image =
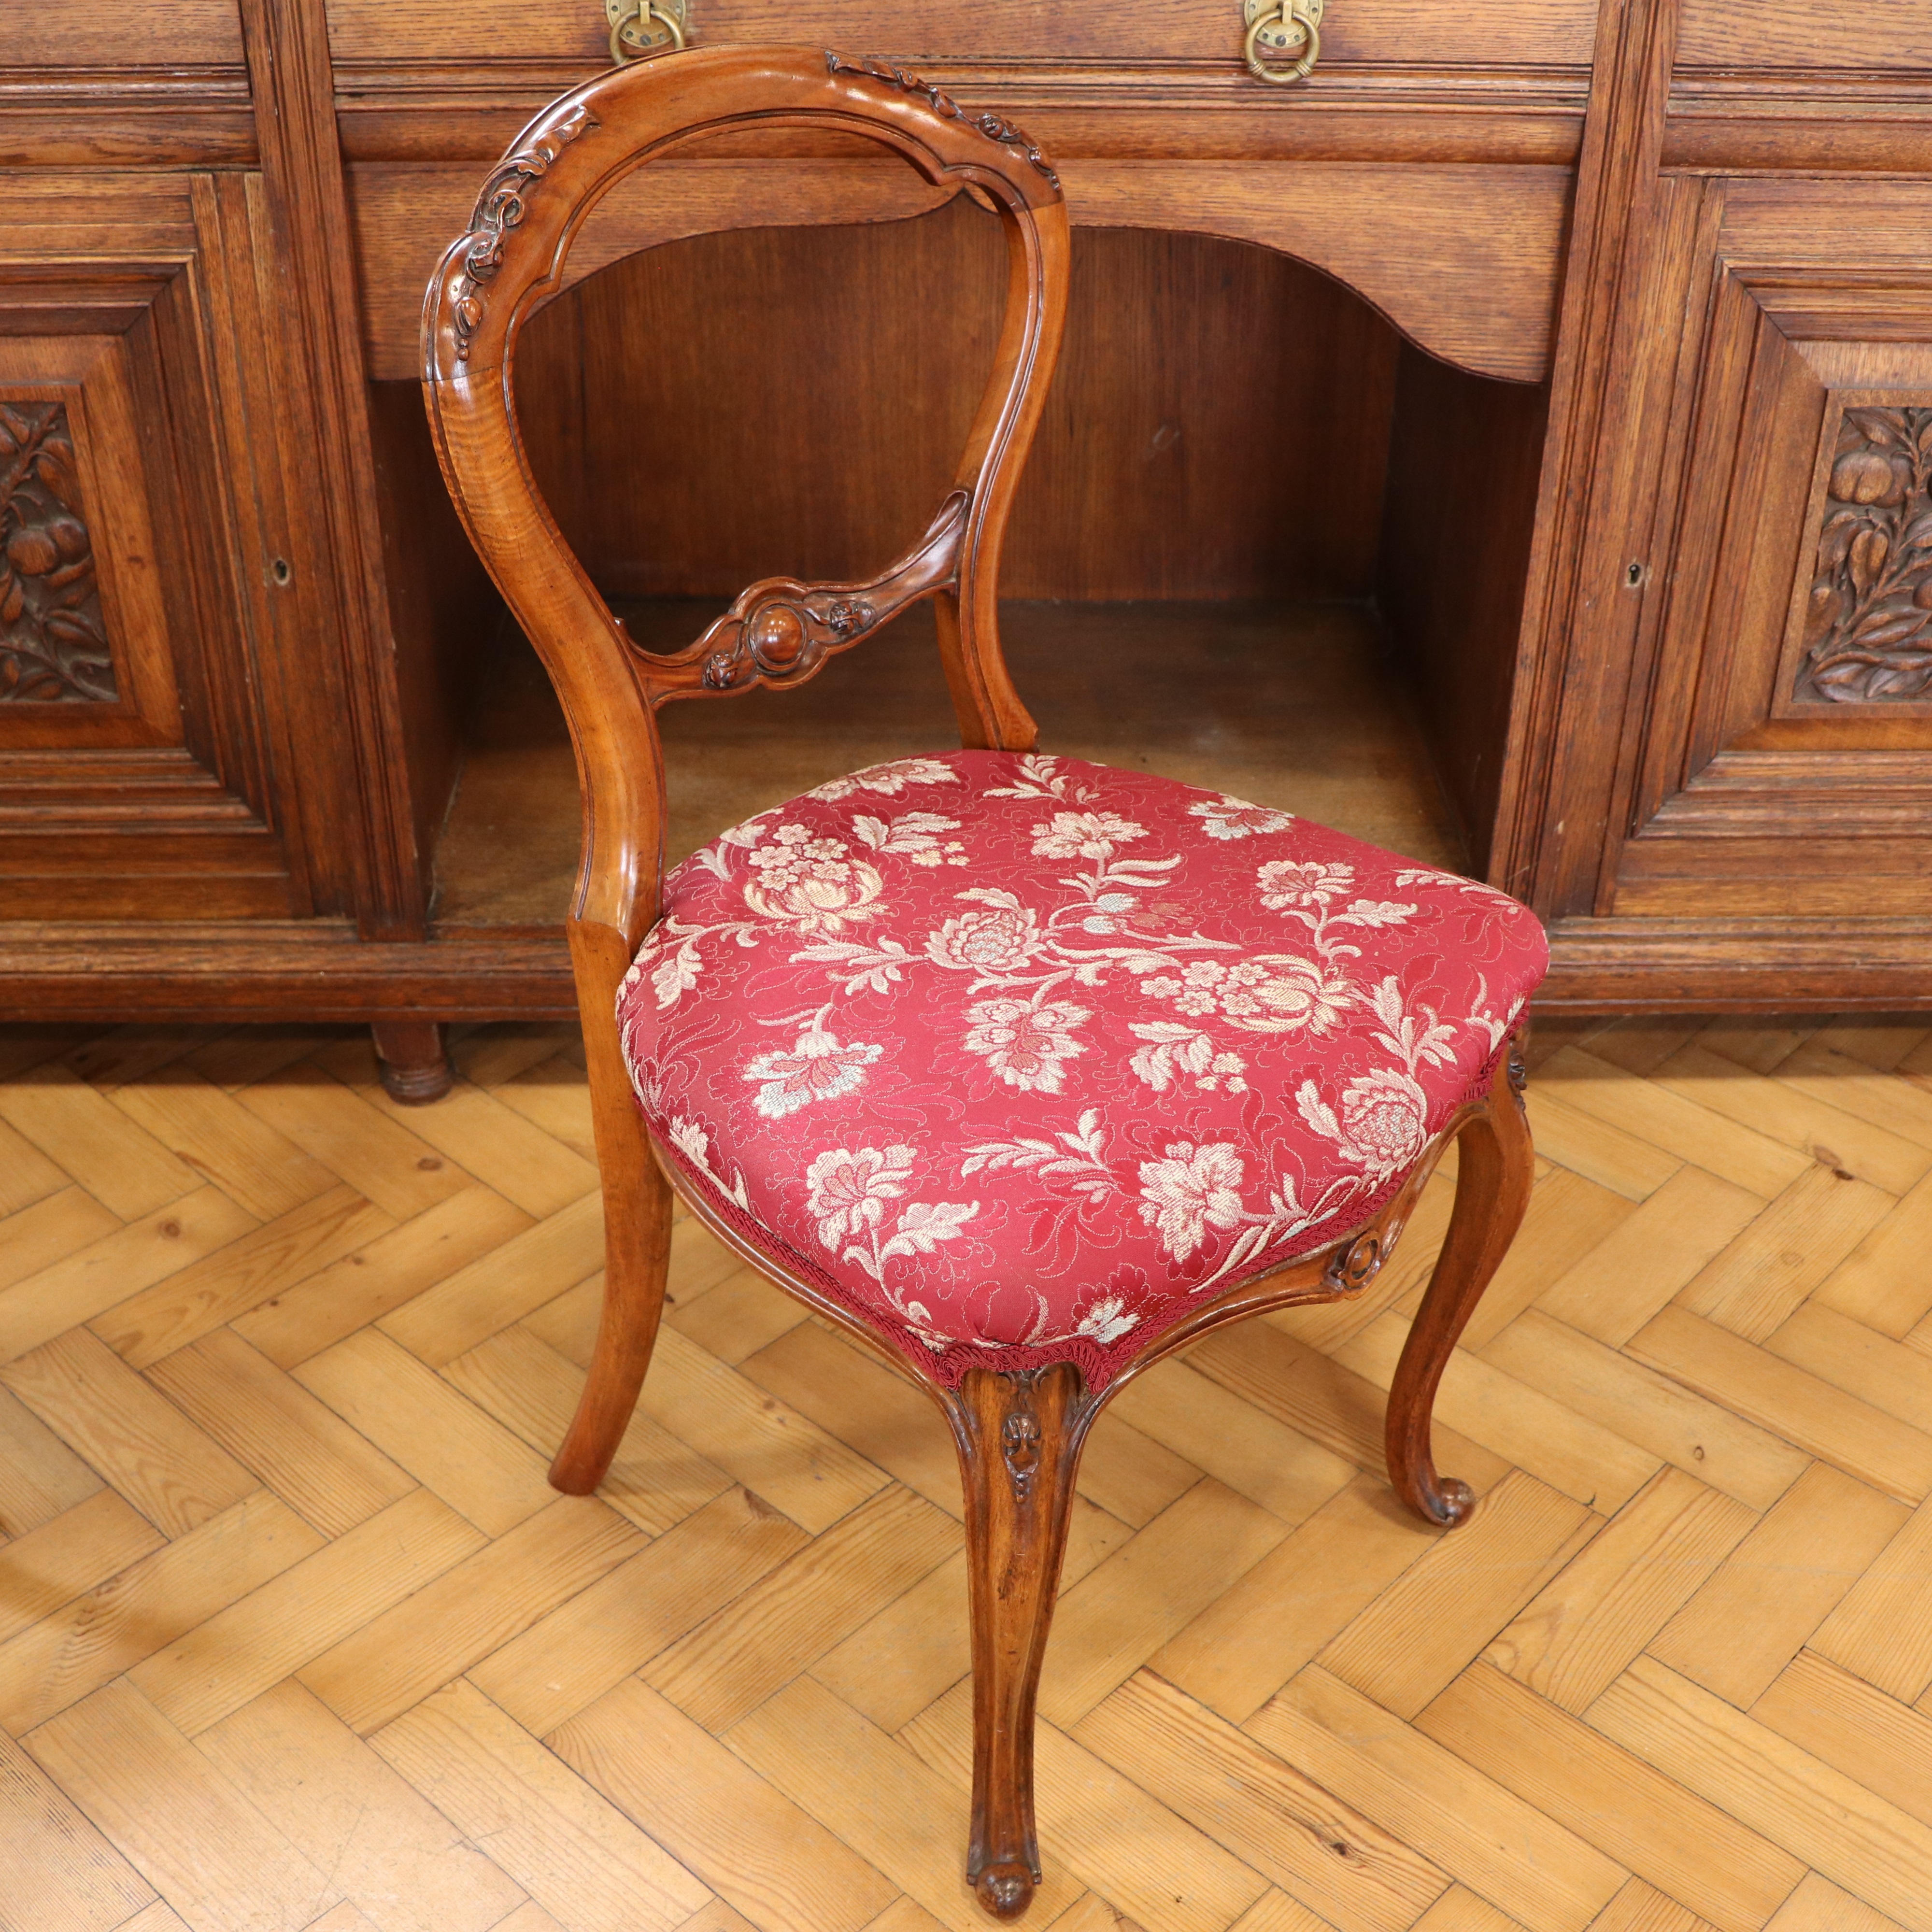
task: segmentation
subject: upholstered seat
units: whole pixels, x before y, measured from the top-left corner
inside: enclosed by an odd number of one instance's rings
[[[852,1309],[949,1382],[972,1366],[1077,1362],[1094,1387],[1201,1298],[1316,1250],[1372,1214],[1459,1106],[1478,1093],[1546,962],[1541,928],[1515,901],[1298,818],[1150,775],[1032,754],[967,751],[885,764],[823,786],[727,832],[667,877],[662,908],[619,1000],[624,1049],[647,1120],[688,1181],[736,1232]]]

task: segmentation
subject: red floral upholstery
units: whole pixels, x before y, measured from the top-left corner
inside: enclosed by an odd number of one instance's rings
[[[1095,1385],[1200,1298],[1319,1248],[1373,1214],[1492,1064],[1547,962],[1536,919],[1507,896],[1288,815],[1148,775],[1042,755],[966,752],[889,764],[830,783],[730,830],[667,876],[663,910],[620,995],[620,1025],[640,1102],[659,1143],[729,1223],[779,1262],[857,1311],[947,1383],[974,1363],[1076,1360]]]

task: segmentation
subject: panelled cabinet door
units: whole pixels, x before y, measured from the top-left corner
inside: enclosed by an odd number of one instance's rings
[[[1922,920],[1932,916],[1932,188],[1890,183],[1765,180],[1705,184],[1695,226],[1705,238],[1684,275],[1687,337],[1696,378],[1680,387],[1681,490],[1666,574],[1653,590],[1661,610],[1645,721],[1625,749],[1633,782],[1624,842],[1610,840],[1600,912],[1688,920]]]
[[[248,462],[246,350],[224,308],[254,302],[248,190],[241,177],[34,175],[16,176],[0,220],[0,920],[68,921],[283,918],[311,909],[291,872],[274,810],[269,708],[254,641],[274,587],[275,564],[263,555]]]

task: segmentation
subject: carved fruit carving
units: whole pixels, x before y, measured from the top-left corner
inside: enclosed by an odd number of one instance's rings
[[[1932,686],[1932,407],[1859,406],[1845,410],[1834,450],[1806,623],[1805,648],[1792,694],[1798,700],[1842,704],[1922,699]]]
[[[64,405],[59,402],[0,401],[0,701],[112,702],[117,695],[109,646],[104,630],[91,538],[83,518],[75,458]]]

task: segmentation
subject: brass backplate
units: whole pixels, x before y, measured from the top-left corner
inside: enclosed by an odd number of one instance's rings
[[[610,44],[614,60],[632,61],[674,50],[685,45],[689,28],[688,0],[604,0],[604,12],[610,31]]]
[[[1252,26],[1259,15],[1272,14],[1276,17],[1256,35],[1256,48],[1267,56],[1298,56],[1304,50],[1305,38],[1298,24],[1290,24],[1293,15],[1299,13],[1318,28],[1323,16],[1324,0],[1299,0],[1299,4],[1288,10],[1289,20],[1284,20],[1282,0],[1244,0],[1244,23]]]

